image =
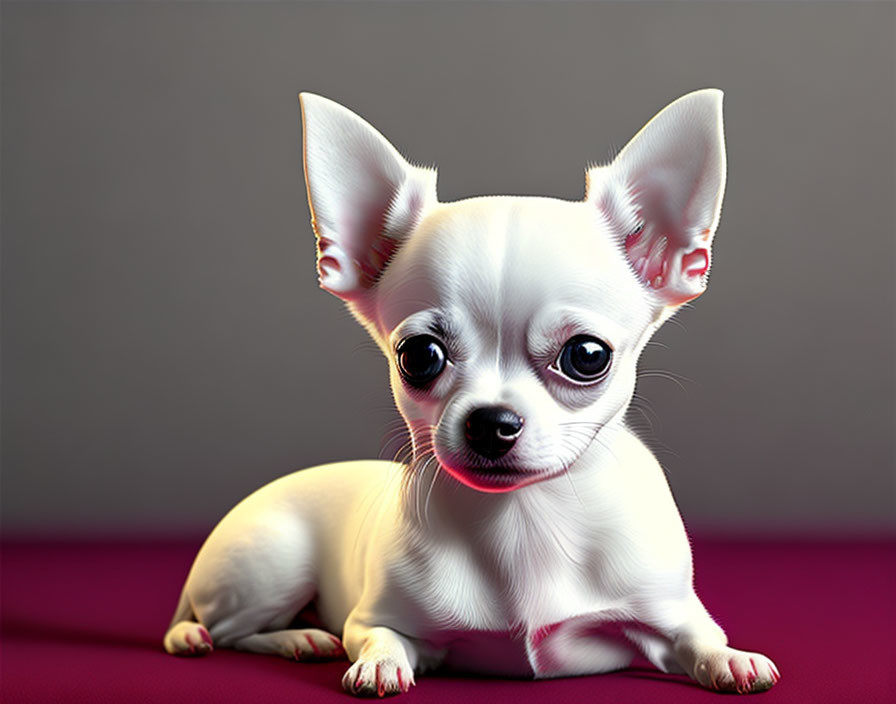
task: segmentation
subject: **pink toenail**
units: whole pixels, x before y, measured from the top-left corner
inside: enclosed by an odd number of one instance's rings
[[[321,653],[318,647],[315,643],[312,638],[309,634],[304,634],[306,640],[310,646],[312,650],[316,656],[320,656]]]

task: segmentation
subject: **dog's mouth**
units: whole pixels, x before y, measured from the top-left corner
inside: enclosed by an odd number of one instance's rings
[[[437,426],[430,426],[429,447],[442,470],[463,485],[483,493],[508,493],[553,477],[564,471],[565,466],[559,466],[550,453],[538,452],[533,453],[531,449],[514,446],[492,456],[487,452],[479,451],[457,437],[444,431],[444,422]]]
[[[475,468],[465,468],[461,469],[444,467],[447,472],[464,485],[482,492],[491,493],[505,493],[519,489],[548,477],[549,475],[540,473],[536,474],[513,469],[501,469],[497,472],[493,469]]]
[[[447,461],[439,455],[438,459],[442,468],[457,481],[475,490],[487,493],[504,493],[513,491],[554,476],[555,472],[548,470],[539,470],[525,469],[507,465],[492,464],[488,466]]]

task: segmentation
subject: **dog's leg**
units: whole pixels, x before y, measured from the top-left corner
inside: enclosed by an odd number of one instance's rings
[[[342,683],[344,688],[352,694],[366,696],[382,696],[406,692],[414,683],[414,668],[417,662],[417,652],[415,647],[405,638],[388,628],[382,627],[365,628],[356,624],[346,627],[345,642],[348,655],[354,662],[343,677]]]
[[[300,513],[285,513],[280,508],[289,487],[290,477],[261,490],[228,514],[211,534],[199,552],[190,571],[164,643],[167,653],[198,656],[214,648],[237,648],[258,652],[276,652],[287,657],[312,657],[316,647],[322,656],[334,655],[338,647],[324,631],[308,630],[309,640],[302,631],[287,630],[292,620],[313,598],[317,587],[317,566],[312,540],[312,526]]]
[[[727,638],[722,630],[711,618],[694,594],[691,601],[690,620],[677,629],[677,633],[672,640],[673,655],[682,669],[705,688],[723,692],[754,693],[769,690],[781,678],[777,667],[770,659],[759,653],[737,650],[727,645]]]
[[[326,631],[308,628],[309,629],[292,629],[253,634],[236,641],[233,645],[234,649],[265,654],[275,654],[289,659],[302,660],[316,660],[341,658],[345,656],[345,651],[338,637]]]
[[[163,645],[168,654],[190,656],[201,656],[213,650],[213,641],[207,629],[196,621],[185,589],[183,589],[171,623],[164,637]]]

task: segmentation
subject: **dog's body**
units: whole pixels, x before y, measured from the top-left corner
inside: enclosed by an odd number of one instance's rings
[[[353,693],[405,692],[416,673],[438,666],[511,676],[551,677],[619,670],[640,652],[661,670],[686,672],[706,687],[743,692],[767,690],[778,678],[776,667],[763,655],[733,650],[694,593],[689,543],[661,467],[622,420],[634,391],[636,359],[654,331],[682,304],[704,290],[724,186],[725,163],[719,91],[699,91],[671,104],[639,134],[610,166],[589,170],[586,200],[575,203],[545,198],[489,197],[437,203],[434,172],[411,166],[372,128],[346,109],[317,96],[303,95],[306,171],[323,287],[344,299],[390,359],[394,396],[412,434],[411,463],[350,462],[304,470],[274,482],[242,501],[215,529],[196,558],[164,645],[172,654],[204,653],[215,645],[301,658],[347,654],[353,662],[342,683]],[[289,628],[296,614],[312,600],[326,630]]]

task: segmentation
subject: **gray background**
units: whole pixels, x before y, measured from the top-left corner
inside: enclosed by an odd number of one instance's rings
[[[730,176],[709,292],[662,331],[642,367],[681,375],[674,380],[648,372],[638,390],[651,404],[632,416],[658,451],[689,524],[703,530],[845,535],[894,527],[894,38],[896,4],[846,3],[260,4],[2,4],[2,509],[6,533],[205,531],[230,506],[254,488],[295,468],[326,461],[390,454],[399,440],[383,441],[394,419],[384,362],[337,300],[316,289],[313,242],[300,167],[298,90],[319,92],[358,110],[414,161],[439,164],[442,199],[499,192],[580,198],[586,161],[607,159],[663,105],[693,88],[724,88]]]

